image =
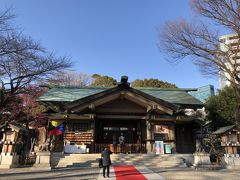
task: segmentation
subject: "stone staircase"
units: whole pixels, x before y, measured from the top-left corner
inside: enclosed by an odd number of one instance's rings
[[[55,166],[56,168],[69,167],[98,167],[98,163],[97,158],[100,158],[100,154],[64,154],[59,160],[58,162],[55,162],[56,166]]]
[[[144,154],[115,154],[111,155],[112,164],[117,165],[143,165],[148,167],[163,168],[185,167],[186,167],[186,161],[184,157],[184,154],[183,156],[176,154],[166,155]],[[100,154],[64,154],[60,157],[59,157],[57,161],[55,159],[55,166],[56,168],[69,167],[98,167],[98,163],[97,159],[100,158]]]
[[[174,167],[186,167],[186,165],[185,161],[181,156],[171,155],[164,155],[146,154],[127,154],[129,155],[123,154],[119,154],[117,155],[112,155],[112,157],[111,158],[114,165],[121,165],[125,164],[126,165],[143,165],[149,167],[163,167],[167,168]]]

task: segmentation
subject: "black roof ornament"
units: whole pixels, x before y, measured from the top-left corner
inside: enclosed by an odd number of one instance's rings
[[[126,84],[128,80],[128,76],[121,76],[121,83],[125,83]]]
[[[129,86],[130,84],[128,81],[128,76],[121,76],[121,82],[117,84],[120,86]]]

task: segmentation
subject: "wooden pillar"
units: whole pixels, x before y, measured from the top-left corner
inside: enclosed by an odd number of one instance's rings
[[[13,150],[13,146],[12,142],[9,142],[8,147],[7,154],[10,155],[12,154]]]
[[[148,120],[146,122],[146,145],[147,153],[153,153],[154,151],[154,136],[153,138],[154,134],[154,127],[152,123]]]
[[[96,114],[92,114],[94,115],[91,115],[90,120],[91,118],[90,127],[92,134],[92,139],[93,137],[91,144],[91,146],[89,150],[89,153],[95,153],[95,141],[96,131],[95,133],[96,129]]]
[[[174,154],[176,151],[176,138],[175,129],[175,125],[173,124],[169,124],[168,128],[169,126],[169,140],[173,140],[173,143],[171,143],[172,149]]]
[[[5,142],[6,140],[6,132],[3,131],[3,136],[2,141]]]
[[[237,154],[237,147],[235,147],[237,146],[233,147],[233,154]]]
[[[231,146],[229,146],[227,147],[227,151],[228,153],[226,154],[233,154],[233,150]]]
[[[7,154],[8,150],[8,142],[6,140],[3,144],[2,153],[3,155]]]

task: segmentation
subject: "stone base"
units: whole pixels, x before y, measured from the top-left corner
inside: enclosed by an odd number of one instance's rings
[[[224,157],[237,157],[238,159],[239,155],[240,154],[224,154]]]
[[[19,155],[2,155],[4,154],[0,155],[0,169],[8,169],[12,168],[19,167]]]
[[[51,155],[50,161],[51,167],[56,167],[62,157],[64,157],[64,156],[63,152],[52,152]]]
[[[37,156],[36,161],[33,167],[31,168],[35,169],[51,170],[49,169],[51,169],[50,162],[51,153],[49,152],[40,152],[36,153]]]
[[[196,153],[192,154],[194,155],[194,162],[193,166],[197,168],[202,168],[211,166],[210,155],[211,154],[205,153]]]
[[[240,159],[239,155],[229,155],[231,156],[226,155],[224,156],[224,160],[226,167],[226,168],[231,169],[240,169]]]
[[[200,165],[198,166],[191,166],[191,168],[194,168],[200,170],[219,170],[225,168],[223,166],[219,165]]]
[[[37,165],[35,164],[31,167],[30,168],[30,169],[35,171],[36,170],[44,171],[47,170],[52,170],[52,167],[51,166],[46,164],[41,165]]]

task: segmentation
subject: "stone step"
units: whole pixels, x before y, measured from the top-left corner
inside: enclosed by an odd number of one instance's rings
[[[140,162],[124,161],[119,161],[115,162],[117,161],[111,163],[116,164],[143,164],[147,166],[176,166],[184,164],[185,163],[166,162],[158,163],[147,162],[149,163],[145,162]],[[98,164],[98,162],[79,162],[75,161],[77,162],[67,161],[62,161],[58,163],[58,165],[61,164]]]
[[[111,158],[111,160],[116,161],[144,161],[148,162],[146,161],[157,162],[166,162],[164,161],[169,162],[167,161],[176,162],[180,162],[184,160],[180,159],[171,159],[167,160],[161,159],[139,159],[131,158],[133,159],[125,158]],[[99,158],[73,158],[72,158],[65,157],[60,159],[63,159],[71,161],[94,161],[98,159]]]
[[[155,161],[177,161],[180,159],[154,159],[146,158],[148,159],[136,158],[113,158],[111,157],[112,160],[125,160],[140,161],[150,161],[148,160]],[[63,157],[64,159],[75,160],[95,160],[100,158],[101,157],[87,158],[83,158],[79,157],[75,158],[71,157]]]
[[[134,154],[112,154],[111,157],[112,163],[116,165],[141,165],[150,166],[158,168],[163,167],[179,167],[184,166],[184,161],[182,157],[181,156],[171,155],[164,155]],[[102,156],[99,154],[64,154],[60,159],[56,167],[98,167],[98,163],[97,159],[98,159]]]
[[[57,164],[60,165],[64,165],[62,164],[66,165],[77,164],[85,164],[98,165],[98,162],[88,162],[90,163],[86,162],[61,162]]]
[[[131,156],[125,155],[127,156],[118,156],[114,155],[116,156],[112,155],[110,156],[113,158],[139,158],[148,159],[149,158],[154,159],[152,158],[157,159],[171,159],[182,158],[180,157],[173,157],[169,156],[163,157],[159,156],[153,157],[155,156]]]
[[[70,167],[68,168],[72,167],[70,168],[76,167],[91,168],[95,168],[99,166],[97,165],[93,165],[79,164],[71,164],[67,165],[59,165],[53,168],[67,168]]]
[[[146,160],[142,160],[128,159],[110,159],[115,162],[120,161],[125,161],[140,162],[154,162],[158,163],[167,162],[174,162],[179,163],[177,162],[182,162],[184,161],[180,159],[178,160],[152,160],[150,159]]]
[[[71,157],[98,157],[102,155],[98,154],[64,154],[64,156]]]
[[[90,158],[92,159],[88,158],[89,159],[85,158],[84,159],[80,158],[62,158],[60,159],[65,159],[71,161],[93,161],[98,159],[100,158]]]
[[[111,158],[115,158],[128,159],[150,159],[148,158],[153,159],[170,159],[170,158],[156,157],[139,157],[125,156],[126,157],[118,156],[111,156]]]
[[[70,163],[64,163],[63,162],[59,163],[56,167],[98,167],[98,163],[76,163],[78,162],[73,163],[69,162]]]

